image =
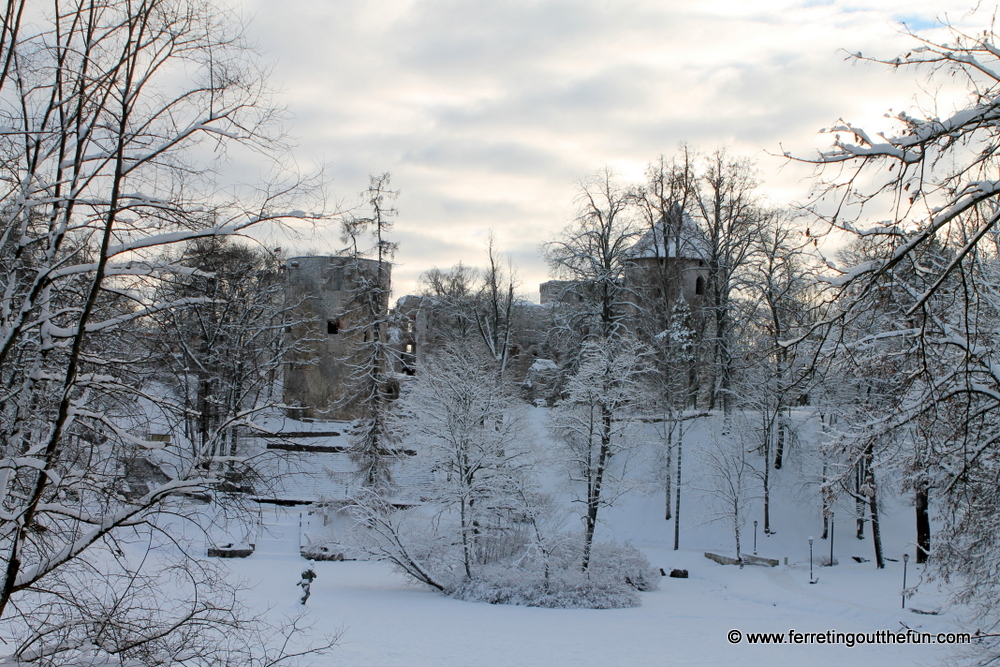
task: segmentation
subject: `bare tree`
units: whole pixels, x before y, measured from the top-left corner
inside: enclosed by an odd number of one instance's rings
[[[509,363],[516,325],[515,318],[517,278],[513,267],[508,260],[506,269],[491,231],[487,243],[486,268],[481,270],[468,267],[460,263],[447,271],[435,267],[422,275],[425,296],[431,299],[435,331],[434,336],[439,340],[465,341],[478,340],[489,355],[497,360],[497,372],[503,375]]]
[[[21,20],[28,4],[8,3],[0,39],[0,126],[0,342],[0,624],[5,649],[18,661],[71,665],[80,647],[91,647],[122,662],[205,664],[257,659],[236,649],[255,646],[223,579],[206,575],[173,538],[167,516],[184,513],[182,495],[207,493],[221,481],[215,472],[205,471],[180,438],[150,440],[149,405],[170,402],[143,384],[143,350],[125,345],[126,334],[142,337],[151,318],[190,305],[187,299],[158,298],[154,285],[184,269],[161,261],[164,246],[200,238],[235,234],[249,226],[286,215],[301,192],[291,181],[273,192],[231,200],[209,184],[227,145],[239,144],[273,157],[282,143],[266,129],[274,115],[260,70],[228,16],[206,1],[140,0],[126,3],[56,1],[48,12]],[[141,454],[171,464],[168,481],[150,479],[146,492],[129,492],[127,463]],[[159,541],[172,542],[187,570],[173,569],[189,586],[150,573],[164,563],[142,550]],[[92,604],[91,591],[102,591],[102,604]]]
[[[715,435],[708,446],[701,453],[705,470],[708,474],[707,487],[703,489],[709,498],[714,511],[712,520],[728,522],[733,534],[736,559],[742,562],[741,538],[752,498],[752,489],[755,471],[748,459],[748,453],[745,446],[732,431],[727,434]]]
[[[763,489],[763,529],[765,534],[772,532],[770,511],[771,467],[778,471],[782,468],[786,450],[794,435],[790,413],[792,404],[808,392],[810,353],[815,353],[815,347],[804,343],[791,349],[782,344],[797,334],[808,323],[811,280],[806,272],[811,262],[805,250],[810,241],[787,211],[761,211],[757,226],[751,233],[748,258],[740,273],[741,317],[744,322],[739,351],[743,361],[736,370],[734,382],[739,394],[737,405],[754,416],[754,431],[758,443],[755,448],[765,464],[759,470]]]
[[[879,348],[888,368],[878,376],[893,412],[867,418],[858,457],[867,467],[860,475],[870,483],[879,460],[877,444],[891,439],[911,445],[914,432],[934,433],[935,451],[930,457],[925,447],[908,446],[894,459],[908,470],[917,493],[918,515],[927,509],[922,489],[937,488],[945,537],[933,554],[943,576],[959,581],[958,598],[977,603],[990,619],[998,594],[993,574],[996,526],[992,519],[1000,502],[995,490],[995,464],[1000,431],[996,419],[998,378],[996,371],[994,289],[991,276],[1000,211],[995,144],[1000,133],[996,37],[989,17],[987,30],[968,34],[953,28],[947,44],[912,35],[914,48],[891,59],[854,57],[892,67],[922,69],[930,78],[961,87],[966,99],[946,117],[916,109],[895,114],[894,127],[877,132],[841,120],[827,130],[834,138],[832,147],[807,160],[823,167],[824,178],[812,209],[818,220],[865,240],[872,251],[841,267],[831,261],[831,306],[806,335],[825,334],[828,358],[859,356],[867,349]],[[864,337],[845,335],[870,319],[872,305],[882,303],[882,317]]]
[[[634,205],[643,224],[644,235],[630,250],[630,262],[634,265],[640,257],[650,254],[652,270],[640,271],[633,266],[632,273],[645,284],[640,297],[634,299],[635,327],[640,337],[653,349],[658,379],[652,384],[658,391],[657,406],[662,415],[659,425],[665,452],[665,520],[675,519],[675,549],[679,542],[679,516],[675,518],[674,504],[679,515],[680,497],[680,483],[673,487],[674,448],[677,448],[676,466],[682,468],[684,411],[697,397],[695,360],[700,319],[685,299],[682,288],[686,268],[681,257],[697,257],[701,250],[694,241],[700,235],[687,211],[693,200],[694,152],[683,145],[680,156],[669,162],[662,156],[646,168],[646,183],[634,190]],[[671,492],[676,488],[676,502]]]
[[[447,270],[434,267],[421,275],[422,295],[432,300],[434,311],[434,335],[447,341],[463,341],[469,339],[475,331],[475,297],[478,290],[479,271],[460,263]]]
[[[836,422],[836,428],[826,434],[828,443],[821,449],[827,465],[824,485],[829,501],[843,495],[854,505],[858,539],[865,539],[865,525],[869,523],[877,568],[884,565],[880,519],[880,497],[896,490],[893,486],[912,451],[900,427],[916,416],[906,407],[922,393],[921,368],[932,359],[918,354],[919,326],[900,326],[901,316],[912,301],[915,282],[924,279],[918,266],[939,261],[921,252],[922,258],[901,265],[864,299],[864,306],[849,318],[849,325],[833,327],[830,338],[819,346],[822,363],[816,365],[815,371],[822,374],[821,403],[828,423]],[[878,238],[868,237],[852,244],[842,252],[842,260],[851,261],[875,255],[882,250]]]
[[[179,256],[169,254],[161,259],[168,265],[176,267],[176,275],[156,286],[158,300],[188,300],[189,306],[157,315],[158,323],[136,341],[137,346],[151,348],[151,378],[169,388],[170,394],[182,404],[177,408],[184,427],[183,437],[192,445],[192,455],[200,458],[205,471],[220,463],[230,483],[240,487],[240,478],[251,471],[244,465],[235,466],[241,437],[255,430],[254,417],[281,403],[280,378],[286,354],[298,342],[282,333],[289,324],[289,309],[282,304],[284,288],[280,260],[274,253],[248,244],[234,243],[228,236],[203,238],[186,245]]]
[[[495,243],[495,239],[491,231],[488,241],[487,250],[488,265],[482,275],[483,279],[474,310],[476,324],[482,340],[490,354],[498,361],[498,372],[503,376],[510,358],[514,325],[513,310],[515,306],[516,277],[512,266],[508,265],[506,271],[502,266]]]
[[[567,382],[568,398],[558,405],[552,428],[569,449],[571,479],[583,486],[579,500],[584,506],[583,515],[585,530],[582,568],[587,571],[600,509],[612,505],[627,489],[626,478],[631,460],[642,442],[642,437],[631,430],[638,422],[646,394],[643,381],[646,370],[646,351],[632,336],[619,336],[609,340],[595,339],[584,344],[578,370]]]
[[[722,149],[705,158],[705,165],[696,182],[695,213],[705,239],[705,260],[710,271],[706,293],[711,324],[705,338],[711,350],[713,384],[709,408],[721,407],[728,415],[733,405],[732,385],[734,372],[733,347],[737,338],[738,321],[734,296],[739,285],[740,275],[752,253],[754,236],[764,212],[756,194],[757,175],[750,160],[732,158]]]
[[[640,399],[639,388],[641,345],[626,331],[625,320],[631,304],[629,288],[625,276],[628,265],[628,251],[640,234],[630,210],[634,195],[615,181],[610,170],[606,169],[582,185],[579,193],[580,213],[559,239],[546,245],[546,257],[556,274],[570,279],[566,289],[571,296],[570,321],[572,329],[582,334],[583,342],[578,355],[571,361],[577,370],[567,383],[568,398],[561,405],[555,428],[573,453],[574,473],[586,488],[583,495],[585,532],[582,568],[588,570],[599,509],[613,501],[620,491],[609,491],[621,478],[622,466],[628,462],[620,427],[635,417],[633,413]],[[611,460],[616,452],[621,452],[614,463],[620,468],[615,476]]]
[[[607,168],[581,185],[578,197],[580,212],[574,223],[565,229],[560,238],[545,246],[546,257],[554,273],[569,280],[566,290],[580,298],[574,299],[578,315],[575,319],[575,328],[585,331],[584,338],[594,336],[607,340],[623,331],[630,302],[628,285],[624,279],[628,263],[628,251],[638,237],[639,231],[633,219],[631,209],[632,193],[615,181],[611,171]]]
[[[653,337],[651,348],[655,356],[657,375],[653,385],[660,390],[655,404],[661,414],[660,429],[666,457],[665,491],[666,495],[665,520],[669,520],[674,516],[671,510],[672,496],[672,469],[674,445],[677,444],[677,468],[681,468],[682,443],[685,426],[685,409],[693,399],[691,379],[695,372],[694,364],[697,348],[696,335],[691,323],[692,316],[690,307],[682,298],[673,305],[671,315],[666,328]],[[679,495],[675,504],[679,508],[680,500]],[[680,487],[679,482],[676,488],[679,494]]]
[[[525,441],[523,417],[515,399],[497,371],[498,360],[467,344],[447,346],[430,358],[408,385],[401,407],[403,412],[401,428],[420,449],[425,464],[432,468],[437,481],[425,497],[436,508],[438,524],[452,525],[454,533],[446,537],[446,541],[461,544],[460,564],[467,578],[472,579],[474,567],[492,561],[492,554],[505,551],[511,533],[518,533],[517,518],[526,492],[527,467],[531,462],[529,443]]]
[[[634,190],[632,201],[646,230],[644,239],[662,255],[655,278],[655,290],[647,290],[635,303],[641,312],[641,326],[652,327],[655,333],[663,329],[688,271],[705,271],[708,280],[698,290],[697,312],[692,322],[705,348],[705,356],[711,361],[701,364],[701,374],[710,385],[706,398],[709,409],[720,407],[728,414],[734,404],[732,386],[737,369],[735,348],[745,322],[740,313],[739,293],[745,285],[747,269],[752,264],[756,238],[765,222],[772,216],[757,193],[758,175],[751,161],[731,156],[725,149],[704,156],[690,146],[682,145],[677,156],[669,161],[662,157],[648,167],[646,184]],[[699,258],[698,268],[690,266],[680,258]]]
[[[643,236],[631,253],[634,262],[637,251],[651,255],[659,261],[652,262],[652,276],[643,276],[649,283],[635,306],[639,311],[637,325],[644,337],[653,338],[670,326],[674,308],[683,293],[682,287],[686,273],[689,269],[681,259],[701,257],[705,249],[701,233],[690,211],[695,207],[697,154],[688,146],[682,145],[679,154],[669,162],[662,156],[646,168],[646,183],[634,190],[634,206],[642,222]]]

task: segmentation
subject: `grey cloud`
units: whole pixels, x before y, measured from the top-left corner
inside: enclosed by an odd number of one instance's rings
[[[422,6],[422,12],[396,27],[393,34],[402,40],[401,58],[414,65],[446,72],[453,68],[476,67],[508,67],[515,61],[537,57],[563,47],[567,39],[594,26],[586,12],[586,3],[562,2],[530,3],[457,0],[453,2],[429,3]],[[413,41],[412,35],[422,35],[419,41]]]
[[[481,169],[504,172],[539,173],[565,168],[565,163],[558,153],[544,147],[513,141],[492,141],[488,137],[468,136],[447,136],[433,142],[413,147],[402,154],[402,162],[417,164],[434,164],[440,167],[463,169]]]
[[[525,64],[532,67],[549,56],[571,50],[583,49],[613,35],[615,28],[640,23],[640,15],[658,10],[659,3],[624,2],[615,4],[600,1],[562,0],[536,1],[452,0],[448,2],[421,3],[415,6],[415,12],[408,20],[395,26],[393,36],[401,45],[400,56],[408,65],[446,72],[467,68],[498,68],[506,72]]]
[[[397,1],[297,0],[293,7],[278,0],[246,0],[259,19],[249,27],[275,65],[275,84],[284,89],[292,109],[300,163],[327,162],[336,193],[352,203],[372,172],[390,171],[402,192],[397,236],[401,244],[398,287],[432,265],[449,266],[461,259],[475,265],[491,227],[533,280],[545,274],[536,244],[558,232],[572,214],[573,180],[610,161],[642,165],[685,140],[709,149],[728,143],[739,153],[778,148],[779,141],[810,143],[816,130],[839,117],[865,111],[872,99],[885,100],[885,107],[906,105],[914,77],[904,73],[891,80],[876,69],[851,67],[835,49],[891,49],[893,9],[846,6],[836,1],[710,13],[709,6],[663,0],[608,2],[604,0],[481,0]],[[913,0],[907,20],[926,21],[958,0]]]

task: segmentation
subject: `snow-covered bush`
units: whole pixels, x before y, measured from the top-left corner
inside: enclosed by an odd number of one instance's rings
[[[591,567],[592,573],[618,581],[638,591],[645,592],[659,589],[660,574],[650,563],[644,554],[628,542],[621,544],[610,542],[594,544]]]
[[[525,571],[500,566],[493,566],[473,580],[464,582],[449,594],[460,599],[483,602],[554,608],[580,608],[603,609],[636,607],[640,605],[640,599],[635,589],[611,577],[599,575],[593,572],[585,573],[576,568],[559,570],[550,576],[548,580],[538,576],[527,576]]]
[[[566,547],[551,555],[547,570],[542,562],[525,560],[514,563],[498,563],[482,569],[475,579],[461,582],[450,594],[462,599],[488,602],[494,604],[514,604],[543,607],[608,609],[640,606],[641,601],[638,592],[656,590],[659,585],[659,575],[643,554],[630,544],[607,542],[593,544],[589,569],[585,573],[581,568],[582,551],[579,539],[566,540]]]

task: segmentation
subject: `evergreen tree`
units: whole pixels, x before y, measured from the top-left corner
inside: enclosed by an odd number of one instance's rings
[[[349,245],[350,256],[355,259],[355,281],[348,305],[345,321],[352,323],[343,334],[357,338],[360,330],[360,344],[351,356],[352,371],[349,379],[352,389],[348,401],[357,408],[360,415],[351,428],[351,457],[358,468],[358,475],[363,486],[380,494],[387,494],[393,485],[392,470],[397,439],[390,417],[393,401],[399,394],[398,380],[393,373],[396,352],[388,339],[389,318],[388,303],[391,290],[391,267],[397,244],[388,239],[397,210],[389,204],[399,193],[389,189],[390,175],[371,176],[369,189],[363,195],[371,214],[367,217],[350,216],[343,223],[344,236]],[[367,241],[372,244],[370,248],[358,247]]]

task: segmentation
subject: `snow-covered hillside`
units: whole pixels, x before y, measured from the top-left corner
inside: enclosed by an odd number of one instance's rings
[[[941,632],[976,631],[960,622],[958,614],[910,558],[906,585],[917,589],[901,609],[903,553],[913,554],[913,510],[900,498],[885,498],[884,545],[889,561],[884,571],[851,558],[872,559],[870,539],[856,540],[854,521],[846,506],[835,508],[834,568],[818,565],[829,556],[830,542],[822,539],[821,505],[806,437],[791,449],[772,489],[772,536],[757,530],[757,553],[783,563],[777,568],[721,566],[703,557],[704,550],[732,555],[733,537],[725,521],[705,523],[713,514],[704,491],[707,473],[699,453],[718,424],[704,418],[685,434],[680,550],[673,550],[673,521],[663,520],[664,490],[657,482],[661,461],[652,455],[632,475],[649,485],[646,491],[633,491],[604,514],[597,539],[630,540],[648,556],[654,567],[687,569],[689,579],[663,578],[660,590],[642,594],[642,607],[620,610],[544,609],[474,603],[452,599],[411,582],[384,563],[354,561],[314,563],[317,577],[304,613],[317,633],[343,631],[339,649],[315,662],[320,665],[392,666],[587,665],[720,665],[724,664],[815,665],[871,664],[890,665],[936,664],[956,650],[952,646],[906,645],[748,645],[747,633],[906,631]],[[262,512],[263,526],[254,555],[245,560],[228,562],[234,577],[246,578],[251,586],[249,603],[277,618],[300,613],[298,576],[307,564],[298,554],[299,542],[322,530],[307,508],[266,507]],[[535,409],[530,418],[539,441],[552,448],[545,429],[548,410]],[[753,519],[760,520],[760,500],[754,500],[743,541],[745,553],[753,550]],[[810,585],[809,536],[814,537],[814,575],[819,581]],[[728,640],[731,629],[745,634],[736,645]]]

